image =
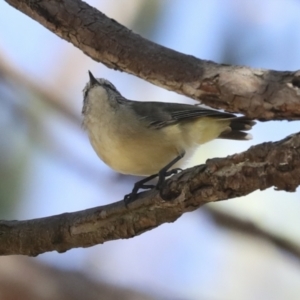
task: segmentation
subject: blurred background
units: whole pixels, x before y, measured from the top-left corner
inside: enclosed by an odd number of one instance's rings
[[[104,77],[111,81],[125,97],[135,100],[181,102],[194,103],[190,99],[162,89],[131,75],[111,70],[89,58],[71,44],[61,39],[5,2],[0,1],[0,219],[28,219],[75,211],[118,201],[131,190],[136,178],[115,173],[96,156],[81,125],[82,91],[88,79],[88,69],[97,77]],[[15,263],[16,257],[0,257],[0,263],[0,275],[15,274],[23,264],[42,263],[64,272],[78,272],[93,280],[141,292],[153,299],[210,299],[214,300],[257,299],[300,299],[300,213],[299,190],[295,193],[277,192],[270,189],[266,191],[258,191],[246,197],[211,204],[192,213],[186,214],[174,223],[166,224],[132,239],[114,241],[86,249],[74,249],[63,254],[46,253],[34,258],[23,258],[22,263]],[[220,63],[247,65],[251,67],[290,71],[300,69],[300,1],[294,0],[161,0],[123,0],[97,1],[86,1],[112,18],[148,39],[178,51]],[[299,122],[268,122],[257,124],[252,132],[254,137],[251,142],[215,141],[200,148],[190,165],[199,164],[212,157],[221,157],[246,150],[252,145],[268,141],[276,141],[299,130]],[[33,278],[37,284],[44,278],[42,274]],[[42,291],[38,299],[48,299]],[[279,241],[290,246],[281,247]]]

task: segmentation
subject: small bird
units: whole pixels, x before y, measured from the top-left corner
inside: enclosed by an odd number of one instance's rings
[[[194,105],[175,103],[134,101],[125,99],[111,82],[102,78],[97,78],[89,71],[89,80],[83,91],[84,96],[82,113],[83,117],[83,127],[87,130],[91,144],[99,157],[111,168],[120,173],[148,177],[136,183],[131,194],[125,196],[125,202],[132,202],[140,188],[152,188],[154,185],[145,185],[148,181],[158,176],[157,188],[160,188],[166,176],[170,176],[178,171],[178,166],[191,156],[200,145],[217,138],[221,139],[248,140],[253,136],[244,132],[251,129],[255,122],[243,116],[239,118],[233,114],[204,108]],[[175,168],[170,171],[171,166]]]

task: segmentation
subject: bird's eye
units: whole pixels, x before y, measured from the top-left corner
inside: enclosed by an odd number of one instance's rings
[[[87,97],[88,91],[87,89],[84,89],[83,92],[84,99]]]
[[[111,84],[107,82],[106,81],[103,85],[107,88],[111,90],[116,91],[116,88]]]

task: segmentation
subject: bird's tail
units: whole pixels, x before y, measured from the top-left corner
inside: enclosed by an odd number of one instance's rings
[[[237,117],[232,119],[230,124],[229,125],[226,130],[221,133],[218,138],[221,139],[242,140],[248,140],[252,139],[252,135],[248,133],[244,132],[245,131],[251,130],[252,128],[256,123],[256,122],[245,117]]]

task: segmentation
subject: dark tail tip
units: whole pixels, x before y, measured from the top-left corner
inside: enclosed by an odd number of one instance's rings
[[[251,130],[252,128],[256,123],[255,121],[248,119],[245,117],[238,117],[233,119],[232,119],[228,129],[224,131],[224,132],[220,134],[219,138],[223,139],[242,140],[248,140],[252,139],[252,135],[248,133],[244,132],[245,131]]]

